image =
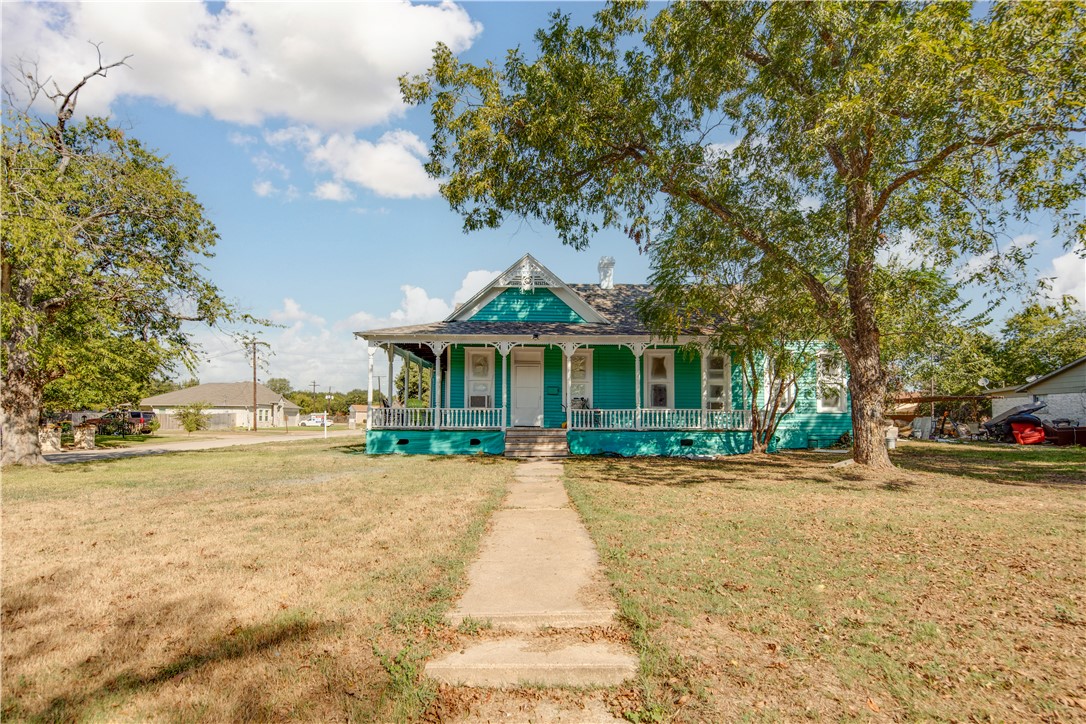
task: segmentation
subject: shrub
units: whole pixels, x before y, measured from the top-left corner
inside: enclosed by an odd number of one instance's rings
[[[194,403],[177,408],[175,413],[184,429],[190,434],[194,431],[205,429],[209,426],[209,417],[205,411],[211,406],[205,403]]]

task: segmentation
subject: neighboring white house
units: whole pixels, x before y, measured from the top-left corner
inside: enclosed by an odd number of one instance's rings
[[[1069,419],[1081,425],[1086,425],[1086,355],[1055,371],[1019,386],[990,391],[988,395],[992,400],[992,413],[994,417],[1014,407],[1033,402],[1045,402],[1048,406],[1034,414],[1044,420]]]
[[[253,421],[253,382],[237,382],[233,383],[207,383],[141,399],[141,407],[153,409],[159,417],[162,429],[176,429],[180,427],[175,414],[177,408],[193,404],[205,404],[210,407],[206,410],[213,430],[238,427],[251,428]],[[256,412],[258,428],[269,427],[298,426],[301,408],[262,384],[256,383]]]

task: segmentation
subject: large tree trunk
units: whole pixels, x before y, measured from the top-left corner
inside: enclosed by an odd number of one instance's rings
[[[852,348],[852,354],[846,353],[850,369],[849,387],[851,395],[851,405],[854,436],[853,458],[858,464],[877,469],[893,469],[885,443],[883,406],[885,382],[882,372],[877,341],[872,347],[869,341],[854,338],[848,346]]]
[[[15,349],[10,345],[6,351],[6,368],[3,375],[3,388],[0,394],[0,465],[39,465],[47,462],[42,455],[38,433],[42,401],[42,389],[29,365],[30,361],[28,353]]]
[[[849,235],[849,260],[845,272],[852,325],[850,338],[839,341],[850,367],[850,389],[854,438],[853,455],[855,462],[873,469],[893,469],[885,444],[883,408],[885,384],[880,355],[880,335],[876,318],[872,287],[877,234],[872,217],[873,190],[870,184],[860,182],[851,187],[850,208],[847,220]]]

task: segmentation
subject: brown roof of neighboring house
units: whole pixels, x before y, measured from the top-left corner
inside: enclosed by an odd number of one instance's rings
[[[234,383],[208,383],[182,389],[146,398],[141,401],[141,405],[148,406],[166,407],[201,403],[217,407],[251,407],[253,403],[253,382],[236,382]],[[289,412],[300,409],[297,405],[262,384],[257,383],[257,405],[272,405],[282,403],[285,410]]]

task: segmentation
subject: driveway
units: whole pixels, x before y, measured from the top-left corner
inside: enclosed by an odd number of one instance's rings
[[[304,440],[324,439],[323,431],[293,431],[288,434],[281,433],[265,435],[245,436],[203,437],[193,439],[165,441],[157,444],[148,444],[130,448],[97,449],[93,450],[74,450],[44,454],[45,459],[51,463],[73,463],[162,454],[171,452],[204,450],[235,446],[259,444],[274,442],[292,442]],[[328,438],[365,438],[365,429],[356,430],[333,430],[328,432]]]

